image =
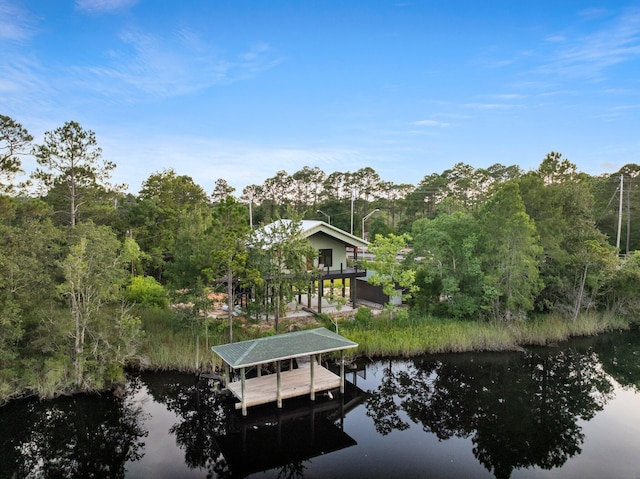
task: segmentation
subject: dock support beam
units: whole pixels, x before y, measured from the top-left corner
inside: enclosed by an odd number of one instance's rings
[[[310,360],[310,399],[315,402],[315,393],[314,374],[315,364],[316,358],[315,360],[315,355],[311,355]]]
[[[281,361],[277,361],[276,368],[276,390],[277,406],[278,408],[282,408],[282,404],[281,383]]]
[[[246,394],[246,376],[245,367],[241,368],[241,392],[242,400],[241,398],[242,406],[242,415],[245,416],[247,415]]]
[[[340,393],[344,395],[345,385],[345,381],[344,360],[344,350],[341,350],[340,353]]]

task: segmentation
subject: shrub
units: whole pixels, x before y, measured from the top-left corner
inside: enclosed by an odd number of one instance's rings
[[[148,306],[155,307],[166,308],[169,303],[165,289],[153,277],[145,276],[135,276],[131,281],[125,292],[125,296],[128,301]]]
[[[402,309],[398,309],[395,313],[395,320],[399,323],[403,324],[411,322],[410,321],[410,315],[408,310],[403,308]]]
[[[367,327],[370,325],[373,318],[373,313],[369,308],[365,307],[360,307],[355,314],[354,319],[357,326],[363,327]]]

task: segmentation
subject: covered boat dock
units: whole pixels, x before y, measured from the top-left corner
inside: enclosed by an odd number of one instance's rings
[[[313,401],[317,392],[340,388],[340,392],[344,394],[344,350],[357,347],[356,343],[324,328],[318,328],[251,340],[215,346],[211,349],[225,362],[225,375],[226,387],[240,402],[235,405],[236,409],[242,409],[242,414],[246,416],[248,407],[275,402],[282,409],[282,400],[308,394]],[[340,351],[340,376],[319,365],[319,355]],[[310,356],[308,367],[282,371],[282,362]],[[271,363],[275,364],[275,374],[261,375],[262,365]],[[240,371],[240,381],[229,382],[229,368]],[[257,377],[246,378],[247,369],[255,366],[257,370]]]

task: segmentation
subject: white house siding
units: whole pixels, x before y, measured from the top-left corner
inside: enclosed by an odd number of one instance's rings
[[[312,247],[317,250],[326,249],[332,249],[332,258],[333,264],[330,269],[333,270],[340,270],[340,263],[345,270],[347,267],[347,262],[346,247],[343,243],[321,233],[308,237]],[[318,258],[316,258],[314,263],[317,267]]]

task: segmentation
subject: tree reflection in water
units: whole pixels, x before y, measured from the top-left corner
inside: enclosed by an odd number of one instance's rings
[[[125,477],[125,465],[128,461],[137,460],[141,457],[147,432],[142,428],[141,410],[129,399],[135,391],[130,388],[121,399],[109,394],[98,396],[78,396],[57,399],[49,404],[35,401],[19,401],[9,404],[0,416],[1,445],[0,450],[1,477],[22,477],[75,478],[100,477],[120,478]]]
[[[594,352],[561,351],[557,352],[513,354],[446,356],[446,362],[432,356],[401,363],[390,364],[385,370],[380,387],[372,392],[366,406],[368,415],[373,418],[377,431],[386,435],[394,429],[404,430],[409,425],[400,417],[401,410],[411,420],[442,440],[454,437],[470,437],[474,445],[473,453],[483,466],[500,479],[509,477],[514,469],[537,466],[546,469],[560,467],[571,457],[580,452],[584,438],[578,420],[588,420],[601,410],[611,396],[613,387]]]
[[[608,373],[622,386],[640,392],[640,330],[636,329],[632,331],[609,333],[598,338],[594,345],[594,350],[598,355],[604,369]]]
[[[525,353],[441,355],[420,357],[411,361],[391,360],[383,364],[382,374],[366,402],[366,411],[381,436],[410,428],[423,430],[442,440],[468,437],[477,462],[500,479],[510,477],[515,469],[534,467],[546,469],[561,468],[570,458],[579,454],[585,441],[582,422],[592,419],[612,397],[615,383],[640,392],[640,331],[575,340],[559,349],[535,349]],[[0,417],[0,477],[125,477],[127,464],[143,456],[147,433],[143,426],[147,418],[142,409],[148,399],[164,404],[179,419],[169,429],[184,454],[186,468],[206,470],[208,477],[231,477],[235,456],[227,447],[248,430],[258,443],[247,442],[254,468],[238,468],[236,475],[252,473],[265,455],[275,460],[262,468],[282,478],[310,476],[321,477],[326,470],[321,462],[306,459],[353,446],[353,450],[337,456],[329,463],[356,461],[369,445],[359,446],[348,430],[336,427],[334,414],[316,403],[314,420],[284,417],[263,425],[258,419],[240,422],[227,403],[216,396],[205,382],[197,383],[192,375],[162,373],[133,378],[122,399],[109,394],[63,398],[48,402],[22,400],[3,406]],[[362,432],[361,415],[356,414],[353,431]],[[370,477],[379,471],[362,467]],[[277,451],[280,435],[284,452]],[[419,453],[419,441],[410,452]],[[321,438],[335,447],[327,449]],[[393,462],[394,452],[384,459]],[[347,411],[359,406],[351,404]],[[271,448],[255,446],[269,444]]]
[[[167,381],[167,375],[158,375],[150,374],[143,377],[145,383],[149,392],[157,402],[165,404],[167,409],[183,419],[171,427],[169,432],[175,435],[177,444],[185,451],[185,464],[190,468],[205,468],[208,472],[207,477],[223,478],[233,477],[214,437],[224,435],[229,428],[230,412],[227,402],[222,400],[220,396],[213,393],[211,385],[206,381],[198,381],[191,378],[191,385],[187,387],[188,383],[184,375],[175,375],[173,380]]]

